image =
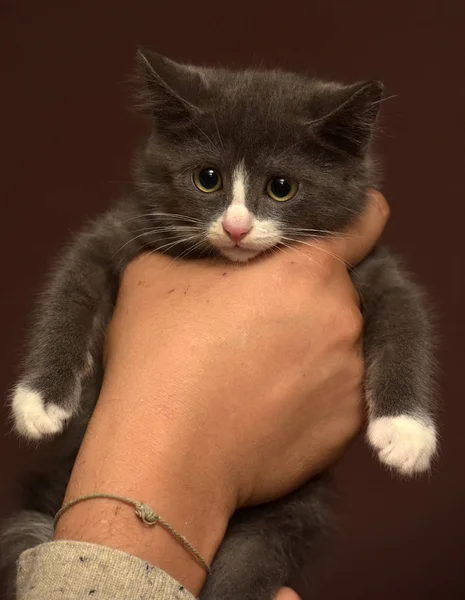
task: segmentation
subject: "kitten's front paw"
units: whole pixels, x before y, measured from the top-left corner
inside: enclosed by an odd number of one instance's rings
[[[392,417],[382,417],[374,419],[369,423],[367,434],[370,444],[377,450],[380,461],[406,475],[410,475],[428,470],[432,459],[435,454],[437,446],[437,434],[434,426],[423,421],[407,415]]]
[[[12,405],[12,409],[16,431],[22,436],[31,440],[37,440],[60,433],[63,430],[66,420],[71,417],[71,413],[55,404],[51,403],[45,404],[40,393],[34,391],[26,386],[18,385],[13,396]]]

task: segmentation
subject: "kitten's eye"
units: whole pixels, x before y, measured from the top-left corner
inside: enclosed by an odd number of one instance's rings
[[[195,185],[199,190],[203,192],[208,193],[214,192],[220,189],[222,185],[222,180],[219,172],[212,168],[208,167],[200,170],[195,171],[193,175],[193,181]]]
[[[282,202],[289,200],[296,194],[298,187],[296,183],[283,178],[278,177],[270,180],[267,184],[266,191],[269,197],[277,201]]]

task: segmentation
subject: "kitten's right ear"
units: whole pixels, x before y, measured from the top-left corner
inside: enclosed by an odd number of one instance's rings
[[[136,71],[136,81],[137,85],[136,98],[136,107],[145,113],[155,117],[160,116],[167,118],[177,118],[201,111],[199,104],[206,86],[199,72],[194,67],[182,65],[159,54],[151,51],[138,49],[136,57],[137,64]]]
[[[311,122],[309,126],[323,141],[332,146],[356,156],[363,155],[372,137],[373,131],[383,94],[383,84],[378,81],[368,81],[335,89],[328,87],[323,98],[322,107],[327,109],[327,113]]]

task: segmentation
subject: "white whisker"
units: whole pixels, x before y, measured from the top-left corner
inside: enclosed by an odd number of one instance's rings
[[[176,245],[182,243],[189,241],[198,237],[197,235],[194,235],[183,238],[161,246],[154,249],[153,252],[159,252],[164,249],[164,252],[161,252],[162,254],[169,250]]]
[[[353,235],[341,232],[334,232],[334,231],[318,229],[285,227],[283,229],[285,233],[294,233],[303,234],[307,233],[312,234],[324,234],[320,237],[330,238],[328,237],[335,238],[346,238],[355,237]],[[315,238],[316,236],[311,235]]]
[[[201,239],[192,245],[185,251],[178,256],[177,259],[180,260],[186,256],[187,256],[195,250],[199,248],[204,244],[205,240],[206,239]]]
[[[113,257],[114,257],[120,252],[128,245],[138,239],[142,237],[147,235],[152,234],[152,231],[147,231],[144,233],[142,233],[133,237],[124,243],[113,255]]]
[[[147,227],[133,230],[135,233],[147,231],[150,231],[154,233],[162,233],[170,231],[174,233],[181,232],[181,233],[190,232],[203,231],[203,228],[197,225],[180,225],[174,224],[172,225],[166,225],[158,227]]]
[[[300,251],[294,246],[289,245],[284,242],[280,242],[279,246],[282,246],[303,256],[308,260],[317,264],[321,267],[322,265],[315,260],[314,257],[309,256]]]
[[[197,242],[193,243],[189,248],[178,256],[175,256],[171,257],[171,261],[167,265],[165,270],[174,262],[178,261],[192,252],[197,248],[201,247],[205,242],[207,238],[203,237],[202,239]]]
[[[123,223],[130,221],[151,217],[162,217],[167,219],[176,220],[184,220],[189,222],[198,223],[202,222],[200,219],[188,216],[175,213],[168,213],[151,211],[153,212],[143,213],[137,215],[121,221]]]
[[[155,236],[157,234],[162,233],[166,233],[170,232],[174,234],[179,233],[190,233],[194,234],[197,231],[203,231],[197,226],[186,226],[174,225],[173,226],[163,227],[147,228],[136,230],[138,231],[143,231],[126,242],[115,252],[114,256],[118,253],[125,247],[129,244],[140,238],[151,235]]]
[[[201,219],[189,216],[176,213],[169,213],[152,211],[154,212],[149,213],[154,216],[160,216],[172,218],[176,218],[188,220],[197,222],[201,222]]]
[[[301,240],[285,237],[281,238],[294,243],[302,244],[316,249],[329,255],[337,260],[343,264],[347,268],[352,270],[355,266],[345,261],[340,257],[326,249],[316,244],[312,244],[311,242]]]

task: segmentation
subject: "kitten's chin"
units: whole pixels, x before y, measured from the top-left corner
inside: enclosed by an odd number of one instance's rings
[[[249,250],[237,246],[230,248],[221,248],[219,249],[222,255],[232,262],[246,262],[254,258],[260,254],[260,250]]]

